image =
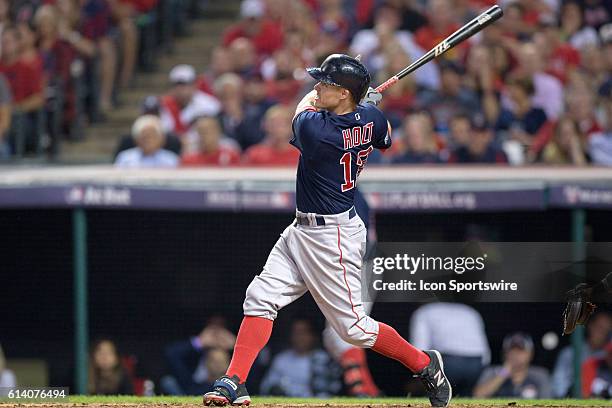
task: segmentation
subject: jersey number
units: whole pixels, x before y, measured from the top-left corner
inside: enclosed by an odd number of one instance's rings
[[[346,152],[340,160],[340,164],[343,166],[343,170],[344,182],[341,186],[341,191],[344,192],[351,190],[355,187],[355,181],[352,177],[352,157],[351,152]],[[357,154],[357,172],[356,177],[358,177],[361,171],[366,164],[368,155],[372,152],[373,148],[371,145],[367,149],[359,151]]]

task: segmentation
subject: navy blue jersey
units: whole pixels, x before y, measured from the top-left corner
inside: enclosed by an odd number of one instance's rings
[[[355,111],[340,116],[327,111],[305,110],[297,115],[293,122],[293,138],[291,143],[301,151],[297,174],[296,195],[297,207],[299,211],[323,214],[337,214],[348,210],[353,206],[357,177],[367,162],[367,157],[374,148],[384,149],[390,147],[391,143],[388,123],[381,111],[372,104],[363,104],[356,107]]]

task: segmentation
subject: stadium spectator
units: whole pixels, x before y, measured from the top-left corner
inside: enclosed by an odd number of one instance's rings
[[[73,9],[77,10],[66,28],[59,28],[62,38],[67,39],[79,52],[81,56],[85,59],[90,76],[86,85],[90,88],[94,87],[93,81],[99,81],[99,100],[93,102],[103,115],[112,108],[112,97],[117,67],[117,50],[111,35],[111,11],[107,0],[87,0],[73,3]],[[99,59],[99,75],[92,74],[98,70],[94,67],[98,62],[95,58]]]
[[[600,357],[604,355],[604,349],[607,339],[612,333],[612,318],[608,313],[602,312],[591,317],[586,326],[586,341],[580,349],[580,361],[583,363],[592,357]],[[553,395],[558,398],[564,398],[569,396],[573,385],[574,375],[574,349],[572,345],[568,345],[559,352],[554,368],[552,379],[552,385]]]
[[[243,116],[235,132],[235,139],[240,145],[243,150],[264,140],[264,130],[262,124],[266,111],[276,103],[272,98],[268,97],[266,84],[260,74],[253,74],[245,79],[243,83],[243,90],[242,94],[243,98],[241,107],[243,112]]]
[[[240,9],[240,14],[241,20],[233,25],[227,28],[223,36],[223,45],[228,46],[234,41],[239,38],[245,38],[250,39],[253,43],[257,54],[261,56],[266,55],[270,55],[282,46],[283,42],[283,32],[279,23],[266,18],[265,15],[265,3],[261,0],[243,0]]]
[[[146,167],[157,168],[168,168],[177,167],[179,163],[179,157],[173,152],[163,149],[165,137],[160,119],[152,115],[143,115],[136,120],[132,127],[132,135],[135,140],[136,147],[120,152],[115,161],[115,166],[126,168],[142,168]]]
[[[513,74],[525,78],[529,78],[533,81],[534,91],[532,98],[534,107],[542,108],[545,112],[548,120],[555,120],[563,113],[563,90],[562,83],[555,77],[544,72],[545,66],[541,52],[537,45],[533,42],[529,42],[512,48],[513,57],[518,59],[519,65]],[[503,106],[509,108],[508,104]]]
[[[165,132],[173,132],[181,136],[187,131],[198,117],[205,116],[214,116],[218,114],[221,107],[219,102],[216,98],[197,89],[196,84],[196,72],[193,66],[184,64],[173,67],[169,74],[169,80],[171,84],[171,88],[169,92],[161,98],[161,105],[162,107],[160,116],[163,128]]]
[[[447,133],[450,119],[459,112],[466,112],[471,115],[481,111],[480,102],[477,95],[471,90],[462,85],[462,76],[464,73],[464,68],[456,63],[448,61],[441,62],[441,85],[439,91],[426,90],[418,95],[416,105],[418,109],[427,111],[431,113],[435,124],[435,130],[442,133]]]
[[[395,164],[411,164],[440,163],[439,148],[433,131],[430,117],[425,113],[420,113],[407,116],[403,122],[400,147],[392,152],[393,156],[391,162]]]
[[[414,61],[424,54],[425,50],[417,44],[411,33],[407,31],[399,30],[401,23],[401,16],[396,7],[384,5],[376,10],[373,29],[361,29],[354,36],[349,48],[352,55],[361,55],[363,61],[374,74],[381,70],[385,69],[385,65],[389,65],[389,53],[384,52],[390,48],[395,51],[398,43],[409,58]],[[439,73],[436,64],[426,64],[414,73],[413,77],[416,83],[423,88],[438,89],[440,85]],[[400,70],[392,72],[394,75]]]
[[[141,106],[141,115],[153,115],[159,117],[160,113],[160,98],[154,95],[145,96]],[[163,149],[168,150],[180,156],[182,151],[182,142],[177,135],[171,132],[165,132],[165,141]],[[132,148],[136,146],[135,139],[130,133],[121,136],[119,143],[115,151],[114,159],[123,151]]]
[[[567,89],[566,95],[567,113],[570,117],[576,121],[583,137],[582,142],[586,145],[591,135],[602,130],[595,114],[595,95],[588,87],[583,84],[578,84]]]
[[[73,65],[77,56],[75,48],[67,41],[60,38],[59,26],[60,20],[60,14],[55,6],[45,5],[36,10],[35,19],[39,40],[39,47],[42,58],[42,63],[48,95],[47,99],[56,98],[60,95],[63,102],[60,106],[62,117],[61,128],[62,134],[69,134],[71,125],[75,119],[77,113],[76,109],[77,97],[73,77]]]
[[[582,82],[589,88],[589,92],[593,92],[598,90],[609,79],[611,71],[605,66],[605,56],[601,48],[594,45],[588,45],[579,51],[581,51],[581,64],[579,69],[573,79],[572,84],[574,86],[578,85]]]
[[[302,81],[296,78],[295,72],[304,68],[300,60],[294,58],[290,50],[284,48],[275,52],[272,58],[265,62],[272,62],[266,67],[262,67],[262,74],[264,74],[266,81],[266,93],[272,99],[284,104],[293,104],[302,90],[304,85]]]
[[[448,162],[461,164],[476,163],[504,164],[508,163],[508,159],[504,151],[497,146],[493,137],[493,129],[487,122],[483,114],[477,114],[472,117],[471,124],[471,135],[466,145],[456,147],[450,154]]]
[[[234,73],[228,73],[220,76],[214,83],[214,93],[219,96],[221,105],[221,110],[218,116],[223,128],[223,133],[237,141],[239,143],[243,136],[250,138],[248,134],[241,135],[239,127],[244,117],[243,102],[243,91],[244,83],[240,76]],[[257,129],[249,129],[249,131],[257,132]]]
[[[208,94],[214,94],[213,85],[212,85],[217,78],[224,74],[233,72],[234,67],[230,51],[227,47],[217,46],[211,51],[211,61],[205,72],[201,73],[197,80],[197,88],[201,91]]]
[[[102,339],[95,342],[92,347],[88,379],[88,393],[92,395],[130,395],[134,394],[133,386],[126,369],[122,366],[119,354],[116,346],[110,339]]]
[[[468,53],[466,63],[466,73],[463,79],[464,86],[479,96],[484,114],[489,122],[494,123],[497,119],[500,108],[498,100],[498,96],[501,86],[501,78],[494,65],[493,50],[489,47],[479,44],[471,47]]]
[[[140,41],[138,29],[136,25],[136,21],[139,15],[148,12],[157,4],[157,0],[108,0],[112,14],[121,35],[122,52],[121,59],[121,69],[119,73],[119,85],[124,88],[129,86],[135,71],[138,49]]]
[[[162,393],[170,395],[200,395],[204,392],[211,389],[215,379],[224,374],[230,362],[229,352],[234,346],[236,339],[235,335],[226,329],[223,319],[215,317],[211,319],[198,335],[187,340],[175,342],[166,347],[165,352],[166,361],[170,370],[170,374],[165,376],[161,380]]]
[[[268,110],[265,115],[263,125],[265,133],[265,138],[262,142],[247,149],[244,154],[244,163],[248,165],[281,166],[296,166],[300,156],[300,151],[289,143],[293,135],[291,125],[293,113],[289,108],[281,105],[275,105]]]
[[[585,25],[583,11],[580,5],[577,1],[565,1],[561,8],[560,21],[560,29],[561,39],[567,42],[576,49],[579,50],[589,46],[597,46],[599,42],[597,31],[592,27]]]
[[[265,395],[272,395],[294,397],[328,397],[338,393],[341,387],[341,382],[338,374],[339,370],[334,368],[334,363],[328,354],[321,349],[316,347],[317,340],[311,324],[308,320],[299,319],[292,322],[290,337],[290,349],[283,351],[274,357],[269,370],[263,378],[260,388],[260,392]]]
[[[479,313],[472,307],[459,303],[435,302],[420,307],[412,314],[410,325],[411,343],[422,349],[436,349],[443,355],[445,372],[451,382],[454,395],[470,396],[484,366],[490,364],[490,351],[483,320]],[[444,325],[434,323],[442,320],[446,321]]]
[[[534,40],[545,62],[545,72],[555,77],[564,84],[568,83],[573,73],[580,64],[580,54],[572,45],[563,41],[555,20],[544,20],[539,23],[540,28],[534,36]]]
[[[257,70],[260,61],[256,53],[256,50],[252,41],[247,38],[238,38],[231,43],[228,47],[232,64],[232,71],[244,78],[245,77],[254,74]]]
[[[196,149],[186,149],[188,153],[183,156],[181,162],[181,166],[204,166],[208,165],[217,166],[223,166],[236,165],[240,163],[240,153],[238,148],[236,142],[226,137],[222,134],[221,127],[217,119],[212,117],[202,117],[197,120],[193,127],[194,131],[192,137],[191,132],[187,135],[187,139],[195,139]]]
[[[606,344],[604,357],[593,357],[584,362],[582,367],[583,371],[582,376],[582,397],[608,399],[612,399],[612,339]]]
[[[603,98],[602,102],[606,128],[600,132],[593,133],[589,140],[588,151],[593,164],[598,165],[612,166],[612,82],[610,82],[608,86],[602,90],[604,94],[607,93]]]
[[[331,54],[336,53],[342,53],[346,54],[348,45],[342,29],[338,24],[332,22],[328,22],[321,25],[319,35],[316,43],[311,50],[314,61],[321,61]],[[288,44],[295,39],[295,35],[287,34],[285,42]],[[299,58],[295,60],[303,63],[302,59]],[[296,55],[294,52],[292,55]]]
[[[471,137],[471,120],[469,115],[462,113],[458,113],[451,119],[449,129],[449,133],[448,144],[451,151],[467,145]]]
[[[554,128],[552,140],[547,143],[542,152],[542,163],[557,165],[567,164],[579,166],[583,166],[587,164],[586,156],[582,144],[582,136],[576,122],[571,117],[563,116],[557,122]]]
[[[473,396],[477,398],[504,397],[532,399],[550,398],[552,394],[549,375],[546,369],[531,365],[534,349],[533,341],[529,335],[518,332],[505,337],[503,343],[503,366],[490,366],[483,371],[473,392]]]
[[[414,104],[416,97],[417,85],[413,76],[408,76],[386,91],[384,97],[379,106],[379,108],[385,112],[385,115],[393,127],[400,126],[406,115]],[[411,61],[410,58],[398,44],[394,46],[389,46],[385,48],[385,58],[387,61],[384,68],[376,75],[377,83],[382,83],[405,67],[409,65]]]
[[[0,344],[0,388],[5,388],[16,387],[17,383],[15,375],[10,369],[6,368],[6,359],[3,350]]]
[[[318,4],[317,14],[319,25],[321,29],[333,27],[337,32],[338,39],[343,43],[345,43],[347,39],[349,31],[349,21],[346,13],[342,6],[343,0],[319,0],[317,6]]]
[[[504,133],[503,139],[509,139],[517,142],[524,146],[530,146],[536,134],[547,121],[547,117],[544,110],[533,105],[532,98],[534,91],[534,86],[531,78],[525,77],[516,77],[511,79],[507,82],[506,91],[512,106],[508,108],[502,108],[496,121],[495,125],[495,129]]]
[[[603,25],[610,22],[612,19],[612,5],[609,1],[603,0],[580,0],[579,4],[583,7],[585,24],[597,30]]]
[[[460,27],[453,11],[453,5],[451,0],[430,0],[426,3],[428,24],[418,29],[415,33],[415,42],[424,50],[429,50],[441,42]],[[467,47],[467,41],[460,44],[444,53],[441,57],[446,60],[451,60],[457,62],[463,57],[463,53]]]
[[[19,45],[19,33],[16,27],[10,26],[4,29],[2,35],[2,54],[0,58],[0,73],[4,74],[8,81],[10,86],[13,99],[13,106],[16,111],[26,113],[39,110],[43,105],[43,79],[42,66],[38,63],[32,63],[21,59]]]
[[[11,100],[11,95],[8,83],[4,75],[0,73],[0,160],[6,159],[11,155],[11,150],[8,138],[11,125],[11,117],[12,113]]]

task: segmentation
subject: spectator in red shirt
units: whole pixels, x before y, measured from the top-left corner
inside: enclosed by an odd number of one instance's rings
[[[277,105],[267,110],[264,120],[264,128],[266,135],[264,142],[250,147],[245,153],[243,160],[245,164],[257,166],[295,166],[299,160],[300,154],[299,150],[292,146],[289,142],[292,137],[292,129],[291,125],[292,117],[292,113],[290,109],[284,106]]]
[[[17,110],[23,112],[33,112],[42,108],[44,102],[43,93],[43,74],[40,69],[40,65],[29,64],[21,60],[19,45],[19,35],[18,30],[14,27],[6,27],[2,34],[2,54],[0,60],[0,73],[4,74],[10,86],[11,92],[13,96],[13,107]]]
[[[289,50],[284,48],[275,52],[273,58],[269,59],[273,67],[266,73],[267,85],[267,93],[269,97],[285,104],[294,104],[303,88],[303,82],[297,79],[293,74],[301,68],[301,61],[295,59]]]
[[[223,39],[223,45],[228,46],[235,40],[239,38],[247,38],[252,41],[258,54],[261,55],[269,55],[282,46],[283,42],[283,33],[280,24],[271,21],[265,18],[265,3],[261,0],[243,0],[241,6],[240,11],[241,21],[229,27],[224,34]]]
[[[458,24],[453,17],[453,9],[451,0],[430,0],[428,3],[428,11],[427,15],[429,23],[415,32],[415,42],[424,50],[429,50],[439,43],[459,28]],[[464,42],[443,54],[443,58],[457,61],[462,57],[462,53],[467,46],[467,42]]]
[[[555,22],[551,21],[545,21],[540,23],[540,29],[534,37],[535,42],[543,58],[546,63],[545,72],[558,78],[564,85],[568,83],[573,73],[580,63],[580,55],[577,50],[567,43],[561,41],[561,36]]]
[[[198,138],[198,148],[196,152],[184,155],[181,162],[181,166],[225,166],[236,165],[240,163],[240,155],[238,149],[236,149],[235,144],[223,137],[220,124],[216,118],[210,117],[202,117],[196,121],[194,128]]]
[[[605,354],[601,357],[593,357],[585,361],[582,366],[582,393],[583,397],[592,398],[612,399],[612,340],[610,340],[605,348]]]

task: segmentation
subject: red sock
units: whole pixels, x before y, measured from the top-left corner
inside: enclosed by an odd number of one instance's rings
[[[234,349],[232,359],[226,373],[230,377],[237,375],[241,382],[245,382],[252,365],[260,352],[267,343],[270,337],[272,331],[273,321],[265,318],[259,317],[245,316],[241,324]]]
[[[379,331],[378,336],[372,350],[373,350],[387,357],[394,359],[398,361],[415,373],[419,372],[429,364],[430,360],[429,356],[409,343],[400,336],[395,329],[383,323],[379,323]]]
[[[368,367],[365,349],[354,347],[345,352],[341,357],[341,364],[344,369],[345,367],[345,383],[349,384],[356,384],[353,394],[362,393],[371,396],[378,396],[380,391],[374,382]]]

